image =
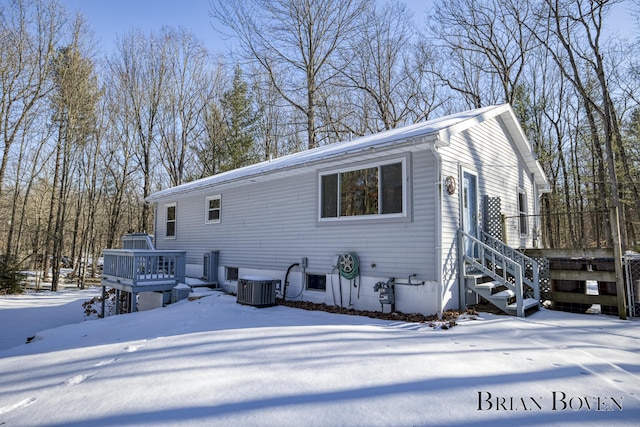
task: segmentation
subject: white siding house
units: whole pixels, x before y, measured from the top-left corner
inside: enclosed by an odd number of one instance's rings
[[[475,237],[487,225],[490,214],[502,226],[499,238],[515,248],[536,246],[538,230],[537,214],[539,193],[549,190],[546,178],[510,106],[505,104],[460,113],[406,127],[316,148],[227,172],[154,193],[146,199],[155,205],[155,249],[186,251],[187,276],[200,277],[205,273],[204,256],[212,251],[218,251],[218,282],[224,288],[235,293],[238,277],[257,274],[288,281],[285,297],[366,310],[391,310],[380,302],[379,285],[395,278],[395,311],[434,314],[463,305],[457,231],[461,229]],[[351,254],[359,264],[359,272],[354,278],[340,273],[340,255]],[[497,212],[489,213],[487,197],[499,202]]]

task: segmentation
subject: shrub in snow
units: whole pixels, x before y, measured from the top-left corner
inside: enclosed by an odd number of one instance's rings
[[[85,315],[85,320],[99,319],[102,305],[102,295],[93,298],[82,303]],[[106,292],[105,309],[105,317],[116,314],[116,293],[115,289],[110,289]],[[121,312],[128,312],[128,302],[126,293],[121,293],[120,296]]]
[[[11,294],[22,293],[23,291],[22,285],[25,278],[25,275],[20,271],[18,263],[14,257],[7,257],[3,256],[0,260],[0,294]]]

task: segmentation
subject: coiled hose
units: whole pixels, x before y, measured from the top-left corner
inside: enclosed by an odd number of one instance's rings
[[[339,256],[339,272],[341,276],[349,280],[353,280],[358,276],[359,272],[359,259],[356,253],[351,252]]]

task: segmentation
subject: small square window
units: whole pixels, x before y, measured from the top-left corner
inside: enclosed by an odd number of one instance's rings
[[[307,290],[322,291],[326,290],[326,275],[307,274]]]
[[[205,223],[219,223],[221,220],[221,198],[220,194],[215,196],[211,196],[206,198],[205,214]]]

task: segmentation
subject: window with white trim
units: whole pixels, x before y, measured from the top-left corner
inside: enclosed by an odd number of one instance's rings
[[[528,218],[527,199],[527,195],[525,190],[519,189],[518,192],[518,199],[519,227],[519,231],[521,235],[528,235]]]
[[[397,217],[406,216],[406,160],[401,159],[354,169],[347,169],[320,174],[320,220],[327,220],[344,218],[393,216]]]
[[[176,238],[176,228],[177,208],[176,203],[165,204],[165,238]]]
[[[221,219],[221,198],[220,194],[215,196],[211,196],[206,198],[206,202],[205,221],[207,223],[220,223]]]

